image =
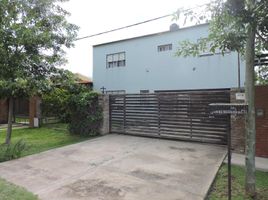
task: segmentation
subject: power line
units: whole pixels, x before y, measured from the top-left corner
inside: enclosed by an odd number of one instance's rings
[[[102,32],[95,34],[91,34],[93,35],[86,36],[79,38],[75,39],[75,41],[76,41],[88,38],[97,36],[108,33],[124,29],[139,25],[153,21],[157,20],[171,16],[173,15],[171,14],[167,14],[169,15],[166,15],[155,18],[144,21],[129,25],[114,29]]]
[[[105,34],[116,31],[128,28],[139,25],[154,21],[168,17],[172,16],[175,14],[173,13],[171,14],[169,14],[154,18],[140,22],[125,26],[117,28],[102,32],[86,36],[75,39],[74,41],[77,41],[93,37]],[[198,6],[191,8],[183,10],[179,11],[181,12],[184,12],[195,9],[196,8],[202,7],[206,5],[211,4],[209,3],[205,4],[199,5]]]

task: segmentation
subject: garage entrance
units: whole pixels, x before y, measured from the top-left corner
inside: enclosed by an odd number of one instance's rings
[[[176,91],[172,92],[168,91],[161,91],[149,94],[130,94],[110,95],[110,129],[112,133],[117,133],[144,136],[164,138],[212,143],[219,144],[227,144],[227,135],[230,125],[230,121],[229,116],[215,116],[210,114],[209,103],[230,103],[230,91],[227,89],[218,89],[216,90],[200,90],[196,91],[192,90],[184,91]]]

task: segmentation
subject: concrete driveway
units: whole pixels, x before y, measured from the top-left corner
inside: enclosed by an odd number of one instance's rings
[[[0,176],[11,182],[24,187],[45,200],[136,200],[185,200],[196,200],[204,198],[226,153],[225,148],[213,145],[174,141],[119,135],[109,135],[99,138],[30,156],[0,164]]]

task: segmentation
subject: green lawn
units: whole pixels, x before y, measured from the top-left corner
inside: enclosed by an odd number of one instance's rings
[[[12,143],[14,143],[19,140],[22,139],[26,142],[28,149],[22,153],[23,156],[37,153],[48,150],[54,148],[63,146],[83,141],[89,139],[89,137],[83,137],[69,134],[67,130],[67,125],[65,124],[52,124],[48,125],[44,125],[43,127],[39,128],[32,128],[14,129],[12,133]],[[0,134],[0,143],[3,143],[5,139],[5,131],[1,129]]]
[[[27,191],[23,188],[18,186],[16,186],[13,184],[9,183],[2,179],[0,179],[0,199],[3,200],[38,200],[37,196],[36,196],[31,193]]]
[[[208,198],[210,200],[226,200],[227,198],[227,165],[223,165],[219,171],[219,172],[214,183],[210,194]],[[235,200],[241,200],[252,199],[250,198],[246,198],[244,194],[244,193],[245,171],[243,167],[233,166],[232,167],[232,199]],[[267,200],[268,198],[268,173],[264,172],[257,171],[256,173],[256,177],[257,199],[259,200]]]

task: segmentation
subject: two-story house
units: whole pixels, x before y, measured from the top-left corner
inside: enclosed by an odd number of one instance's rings
[[[176,57],[175,53],[180,41],[186,40],[195,41],[201,38],[207,37],[208,33],[208,24],[203,24],[190,27],[180,28],[172,26],[171,30],[164,32],[100,44],[93,46],[93,77],[94,89],[101,92],[104,88],[107,93],[142,93],[153,92],[161,90],[180,90],[203,89],[212,89],[237,87],[240,80],[240,85],[244,86],[244,76],[245,66],[243,60],[240,67],[238,64],[238,56],[236,52],[226,52],[224,56],[220,53],[213,54],[205,52],[196,57]]]

